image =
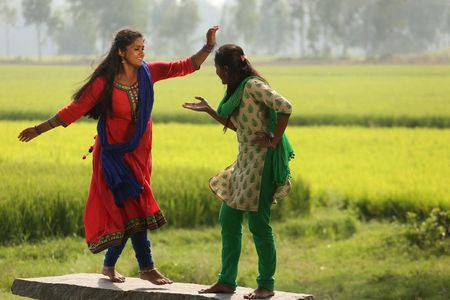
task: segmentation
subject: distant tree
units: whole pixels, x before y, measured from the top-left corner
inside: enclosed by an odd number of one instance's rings
[[[136,30],[144,31],[147,26],[149,17],[148,18],[149,1],[143,0],[123,1],[125,0],[67,0],[71,7],[71,9],[75,15],[75,19],[81,18],[81,20],[85,19],[89,20],[84,28],[94,31],[100,42],[101,48],[103,50],[107,48],[115,31],[123,27],[132,27],[138,29]]]
[[[199,23],[200,19],[196,0],[185,0],[181,1],[173,0],[157,0],[153,2],[151,14],[154,17],[151,23],[152,31],[151,37],[155,39],[153,43],[158,45],[156,49],[154,49],[156,53],[166,55],[175,54],[177,55],[192,51],[193,43],[193,35]]]
[[[238,1],[236,0],[231,0],[227,1],[224,1],[223,5],[221,9],[221,15],[219,24],[221,28],[220,29],[220,33],[217,38],[223,43],[221,44],[230,43],[236,43],[240,40],[238,31],[237,31],[235,23],[236,19],[234,18],[233,11],[235,6]]]
[[[307,27],[307,13],[308,15],[307,1],[303,0],[289,0],[289,4],[291,8],[291,19],[292,17],[294,35],[296,35],[298,39],[299,45],[299,54],[302,58],[306,53],[306,41],[307,35],[306,37]]]
[[[34,25],[36,30],[37,37],[38,55],[39,59],[41,59],[42,53],[42,45],[46,39],[43,35],[45,29],[44,29],[50,17],[51,13],[51,0],[22,0],[23,16],[27,25]]]
[[[323,37],[322,37],[328,49],[341,47],[341,57],[347,57],[349,48],[353,46],[358,46],[358,39],[356,33],[360,30],[363,19],[361,17],[362,9],[367,2],[372,0],[343,0],[337,1],[317,0],[317,16],[321,25]]]
[[[259,9],[260,15],[259,30],[257,34],[257,42],[258,46],[264,53],[273,55],[280,54],[287,54],[290,50],[292,46],[292,23],[290,19],[290,7],[287,0],[262,0]]]
[[[174,14],[176,9],[176,0],[151,0],[149,6],[152,6],[149,10],[149,23],[147,27],[149,42],[149,49],[154,55],[167,54],[166,49],[171,48],[171,41],[167,33],[173,29],[165,29],[167,23],[171,27],[169,19],[175,18]]]
[[[258,8],[259,10],[258,4],[256,0],[248,0],[246,1],[238,1],[231,7],[232,19],[231,17],[232,24],[232,28],[236,31],[236,35],[239,35],[239,40],[243,40],[249,49],[244,49],[250,51],[255,44],[257,28],[258,28],[259,19]]]
[[[96,45],[97,43],[96,31],[92,29],[95,28],[94,20],[88,16],[74,13],[74,11],[69,9],[69,11],[60,14],[64,15],[53,21],[52,36],[58,47],[58,53],[61,54],[84,55],[88,55],[97,53]]]
[[[444,15],[446,16],[444,20],[443,19],[442,33],[446,38],[447,40],[446,47],[450,47],[450,1],[447,1],[443,10]]]
[[[426,3],[419,0],[410,0],[405,3],[405,7],[400,14],[402,14],[401,18],[404,18],[407,25],[407,33],[402,40],[399,49],[400,52],[418,52],[430,49],[438,45],[439,36],[447,18],[449,13],[448,6],[450,1],[446,0],[428,0]]]
[[[321,32],[321,24],[319,18],[317,1],[313,0],[306,0],[305,3],[307,10],[308,21],[307,25],[306,38],[308,42],[308,49],[310,53],[314,56],[319,56],[319,43]]]
[[[448,3],[444,11],[445,12],[447,17],[444,23],[443,28],[442,30],[446,40],[446,44],[445,46],[450,48],[450,3]]]
[[[447,16],[443,12],[443,5],[446,0],[431,0],[427,1],[415,0],[372,0],[369,5],[365,5],[363,14],[366,37],[366,51],[369,57],[387,57],[397,54],[415,52],[422,52],[431,48],[436,42],[438,35],[439,29]]]
[[[404,32],[405,22],[399,18],[398,10],[401,10],[403,4],[403,0],[375,0],[364,7],[363,17],[364,19],[364,29],[366,41],[365,46],[365,51],[369,57],[383,57],[392,55],[392,51],[388,50],[392,48],[392,44],[397,42],[393,40],[402,32]]]
[[[5,45],[6,55],[9,56],[10,52],[10,38],[9,34],[10,28],[14,26],[16,24],[17,18],[17,10],[12,6],[11,6],[9,1],[7,0],[0,0],[0,23],[4,24],[5,38]]]
[[[175,48],[174,46],[175,53],[180,54],[184,54],[192,51],[193,39],[193,33],[195,32],[200,20],[199,12],[196,0],[181,0],[178,5],[176,17],[173,23],[173,28],[174,28],[172,36],[175,42]],[[196,48],[198,47],[196,44]]]

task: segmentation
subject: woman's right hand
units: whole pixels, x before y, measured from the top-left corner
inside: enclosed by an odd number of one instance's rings
[[[25,129],[19,134],[18,139],[23,142],[27,142],[33,139],[39,135],[35,127],[30,127]]]
[[[193,110],[194,111],[205,112],[209,112],[213,110],[206,99],[202,97],[198,96],[197,96],[194,98],[198,100],[201,102],[191,103],[184,103],[182,106],[187,109]]]

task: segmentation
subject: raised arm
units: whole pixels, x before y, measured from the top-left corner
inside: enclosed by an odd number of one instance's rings
[[[195,54],[192,57],[193,62],[196,69],[199,69],[201,65],[206,59],[213,50],[216,44],[216,33],[219,28],[218,26],[214,26],[208,29],[206,36],[206,44]]]
[[[217,25],[209,29],[206,35],[207,41],[205,45],[195,54],[187,58],[175,61],[155,61],[148,64],[154,82],[170,78],[184,76],[189,74],[199,69],[201,65],[212,51],[216,43],[216,39],[215,34],[218,29]]]

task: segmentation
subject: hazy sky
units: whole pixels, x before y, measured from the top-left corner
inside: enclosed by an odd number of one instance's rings
[[[208,0],[209,2],[217,7],[220,7],[223,3],[225,0]]]
[[[18,24],[12,28],[10,28],[9,37],[10,35],[10,55],[17,56],[37,55],[36,44],[36,35],[34,27],[25,25],[21,15]],[[203,19],[197,31],[202,32],[211,25],[217,24],[219,17],[215,11],[213,15],[209,11],[207,14],[203,13],[202,15]],[[52,43],[50,39],[47,39],[42,47],[43,55],[55,55],[57,52],[57,47]],[[5,34],[4,30],[0,30],[0,56],[6,55],[6,49]],[[225,0],[206,0],[217,8],[221,8]],[[22,0],[10,0],[12,4],[20,10]],[[67,0],[53,0],[52,4],[65,4]],[[203,33],[200,34],[203,38]],[[215,21],[211,21],[212,18]]]

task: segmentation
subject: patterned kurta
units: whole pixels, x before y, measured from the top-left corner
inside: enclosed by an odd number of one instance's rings
[[[95,142],[93,156],[93,170],[89,192],[84,215],[85,237],[89,248],[92,252],[96,253],[106,248],[122,243],[123,239],[138,231],[149,229],[156,229],[167,223],[153,195],[150,183],[152,164],[152,121],[150,117],[146,130],[141,139],[138,146],[134,150],[124,154],[124,160],[134,175],[136,179],[144,188],[137,200],[127,199],[124,203],[124,207],[118,207],[115,203],[113,195],[106,182],[103,174],[101,156],[101,145],[98,138]],[[129,87],[115,83],[112,93],[112,114],[108,114],[106,118],[106,131],[108,142],[112,144],[126,142],[131,138],[136,128],[136,117],[138,113],[137,97],[138,90],[134,85]],[[62,124],[66,126],[76,121],[97,104],[100,95],[105,85],[105,78],[97,77],[78,101],[74,101],[59,111],[57,116]],[[170,78],[187,75],[195,71],[192,58],[171,62],[150,62],[148,66],[154,82]]]
[[[261,184],[261,180],[267,149],[251,144],[251,141],[257,137],[256,132],[263,132],[269,133],[268,126],[268,108],[273,108],[278,114],[291,114],[292,110],[290,102],[275,91],[267,84],[260,79],[254,78],[248,81],[245,85],[242,100],[238,110],[231,116],[231,121],[236,128],[237,138],[239,145],[238,155],[235,162],[224,170],[210,179],[209,184],[212,191],[218,198],[226,203],[229,207],[241,210],[252,211],[258,211],[258,207]],[[277,187],[273,200],[274,203],[279,200],[287,196],[290,189],[290,182],[285,185]]]

